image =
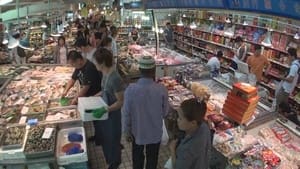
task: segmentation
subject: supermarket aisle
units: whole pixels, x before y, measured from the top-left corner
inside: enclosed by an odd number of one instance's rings
[[[89,159],[90,169],[105,169],[107,168],[102,150],[101,146],[96,146],[92,143],[89,143],[87,149],[88,147],[88,155]],[[122,164],[121,164],[119,169],[132,169],[131,152],[131,144],[122,139],[122,143],[125,147],[123,151],[122,152]],[[169,151],[167,146],[162,146],[160,152],[159,159],[159,163],[157,169],[163,169],[163,167],[165,163],[169,157]],[[89,138],[94,133],[94,129],[91,123],[87,123],[86,125],[85,123],[86,137]]]

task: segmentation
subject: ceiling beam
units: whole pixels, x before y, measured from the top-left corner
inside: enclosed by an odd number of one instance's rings
[[[26,16],[35,14],[40,13],[47,13],[48,11],[48,7],[47,3],[35,3],[35,4],[28,6],[26,6],[19,8],[19,15],[21,18]],[[4,22],[17,19],[18,13],[17,9],[13,9],[0,14],[0,18],[2,18]],[[65,6],[63,3],[59,2],[54,2],[56,3],[51,3],[50,10],[50,12],[56,11],[56,10],[60,11],[64,11],[65,7]]]

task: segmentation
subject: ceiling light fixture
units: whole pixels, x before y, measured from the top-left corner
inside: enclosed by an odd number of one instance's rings
[[[181,18],[180,17],[179,23],[178,21],[177,26],[183,26],[184,25]]]
[[[249,25],[248,24],[247,21],[244,21],[243,24],[245,26]]]
[[[196,29],[197,27],[196,23],[194,22],[193,21],[190,25],[191,30],[192,29]]]
[[[300,38],[298,31],[294,36],[294,39],[299,40]]]
[[[44,22],[41,26],[41,28],[47,28],[47,26]]]
[[[13,2],[13,0],[0,0],[0,6],[3,5]]]

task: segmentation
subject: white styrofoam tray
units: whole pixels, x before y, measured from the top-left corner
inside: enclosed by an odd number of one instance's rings
[[[56,156],[58,165],[66,165],[74,163],[84,162],[88,161],[87,148],[86,144],[85,131],[83,127],[74,127],[76,128],[71,128],[63,129],[58,132],[57,141],[57,145]],[[71,133],[77,133],[82,135],[83,137],[83,141],[78,144],[80,144],[82,149],[84,150],[83,153],[76,154],[70,155],[65,155],[64,151],[63,153],[62,151],[62,147],[66,144],[70,143],[68,140],[68,134]]]

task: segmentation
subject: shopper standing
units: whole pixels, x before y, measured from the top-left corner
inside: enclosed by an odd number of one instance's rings
[[[121,143],[120,145],[121,139],[121,108],[123,104],[123,100],[124,86],[123,82],[120,76],[116,71],[113,64],[113,57],[112,52],[104,48],[101,48],[96,51],[94,56],[95,58],[97,69],[103,73],[103,78],[101,84],[102,87],[101,94],[108,106],[107,111],[109,114],[108,120],[100,121],[94,121],[95,130],[95,134],[96,144],[101,144],[103,149],[104,154],[106,161],[109,166],[109,169],[117,169],[121,163]]]
[[[61,35],[58,39],[58,43],[56,47],[54,55],[54,59],[55,63],[60,64],[66,65],[67,63],[67,58],[68,50],[65,42],[65,38],[62,36]]]
[[[243,40],[242,37],[238,36],[237,38],[236,36],[235,43],[236,47],[237,45],[237,49],[236,51],[233,59],[231,65],[232,68],[236,70],[238,67],[238,62],[245,62],[247,54],[247,50],[248,50],[246,45]]]
[[[81,87],[79,92],[77,96],[73,99],[71,103],[73,104],[77,104],[78,98],[79,97],[86,97],[93,96],[101,91],[101,86],[102,74],[98,71],[93,63],[83,57],[79,52],[75,51],[70,51],[67,57],[67,60],[70,65],[76,69],[73,73],[72,77],[67,84],[67,85],[61,97],[65,97],[68,93],[69,91],[74,85],[77,80],[79,81]]]
[[[142,77],[135,83],[129,85],[125,92],[124,105],[122,110],[123,112],[123,131],[128,141],[132,141],[132,151],[133,169],[143,169],[145,160],[144,151],[146,156],[146,169],[156,169],[157,167],[160,143],[163,131],[162,129],[163,123],[163,118],[167,115],[169,107],[167,90],[162,84],[158,84],[154,81],[155,77],[155,60],[150,56],[143,56],[139,61],[139,67]]]
[[[264,68],[269,66],[270,64],[267,57],[263,56],[261,53],[261,46],[259,45],[255,45],[254,48],[255,48],[255,52],[254,55],[248,57],[247,62],[248,65],[250,69],[250,72],[254,74],[256,78],[256,81],[261,81],[262,79],[263,72]]]
[[[172,158],[173,168],[176,169],[209,169],[209,163],[211,151],[211,132],[208,125],[204,120],[204,117],[207,109],[206,102],[194,98],[185,101],[182,103],[178,112],[179,116],[177,121],[179,129],[185,132],[185,137],[181,140],[175,140],[170,143],[170,149]]]
[[[117,41],[118,31],[117,27],[113,26],[111,26],[110,31],[111,31],[111,35],[110,36],[112,39],[112,50],[114,58],[116,58],[118,56]]]
[[[12,48],[11,53],[11,58],[13,62],[13,63],[20,64],[25,64],[26,62],[26,54],[23,48],[20,47],[18,43],[19,43],[21,37],[20,33],[15,33],[13,36],[14,40],[16,44],[14,44],[15,46],[16,47]]]
[[[79,39],[76,43],[76,47],[78,47],[80,49],[82,56],[90,61],[90,62],[95,63],[94,54],[96,50],[97,49],[93,47],[88,44],[85,40],[86,39]]]
[[[166,22],[166,27],[164,31],[164,36],[165,42],[168,48],[173,49],[174,45],[173,38],[173,30],[171,25],[169,21],[167,24]]]
[[[282,103],[288,104],[288,100],[289,96],[293,91],[297,83],[299,76],[300,63],[300,59],[298,58],[297,57],[297,50],[294,48],[289,48],[287,52],[288,52],[288,60],[290,64],[290,69],[288,74],[286,77],[282,77],[281,80],[281,86],[276,95],[276,102],[277,108]]]
[[[112,38],[111,37],[107,37],[103,39],[105,40],[102,41],[101,47],[105,48],[111,51],[112,53]]]

